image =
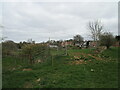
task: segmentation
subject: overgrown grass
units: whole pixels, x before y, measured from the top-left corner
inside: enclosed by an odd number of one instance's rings
[[[71,49],[67,51],[70,53],[76,52],[88,54],[93,52],[91,51],[94,51],[94,49]]]
[[[32,65],[22,64],[22,62],[15,63],[14,61],[19,59],[16,59],[12,57],[7,57],[3,58],[3,88],[19,88],[26,87],[28,86],[30,88],[117,88],[118,86],[118,62],[114,61],[110,62],[112,61],[107,62],[103,60],[95,60],[92,62],[88,62],[88,64],[72,65],[68,64],[70,61],[71,56],[70,55],[66,56],[59,54],[54,55],[53,58],[53,65],[52,67],[51,60],[50,58],[47,62],[45,62],[40,64],[36,64]],[[103,53],[108,56],[112,59],[117,59],[117,52],[118,48],[112,48],[108,50],[105,50]],[[79,50],[68,50],[68,53],[72,53],[77,52],[89,54],[93,51],[90,49],[81,49]],[[30,68],[33,70],[31,71],[22,71],[23,68]],[[9,70],[7,69],[12,68],[14,67],[17,69],[15,70]],[[18,69],[18,65],[22,65],[22,67]],[[40,81],[38,82],[35,80],[39,79],[40,77]],[[55,51],[53,51],[53,53],[57,52]]]
[[[111,48],[110,48],[106,50],[101,54],[105,54],[103,55],[108,56],[114,59],[118,59],[118,56],[120,56],[120,53],[117,52],[120,51],[120,48],[118,47],[113,47]]]

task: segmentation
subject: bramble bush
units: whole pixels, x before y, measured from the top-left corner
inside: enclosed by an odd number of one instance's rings
[[[39,58],[43,59],[47,59],[45,58],[49,55],[48,51],[48,47],[46,45],[36,44],[27,44],[25,45],[24,45],[22,49],[22,53],[26,55],[29,60],[30,64],[33,64],[35,59],[39,57]]]

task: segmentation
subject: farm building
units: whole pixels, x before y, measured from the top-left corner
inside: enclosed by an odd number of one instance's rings
[[[72,43],[72,41],[63,41],[61,44],[62,48],[63,47],[70,45],[74,45]]]

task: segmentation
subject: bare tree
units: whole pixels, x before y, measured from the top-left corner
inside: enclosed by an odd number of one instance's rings
[[[93,22],[89,22],[88,27],[90,31],[91,35],[91,37],[95,40],[93,41],[98,41],[99,39],[99,37],[103,29],[103,24],[102,26],[101,21],[97,20]]]
[[[34,41],[31,39],[33,38],[29,39],[28,38],[27,43],[32,44],[34,43],[35,45],[35,41]]]

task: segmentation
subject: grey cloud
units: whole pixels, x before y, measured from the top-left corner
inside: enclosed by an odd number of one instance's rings
[[[74,38],[72,37],[76,34],[80,34],[86,39],[91,39],[87,37],[89,34],[87,28],[87,23],[92,20],[101,19],[103,22],[106,28],[115,34],[117,33],[117,21],[116,23],[117,17],[117,3],[88,3],[90,2],[82,3],[36,3],[38,2],[34,3],[30,2],[31,3],[16,3],[12,2],[14,3],[4,3],[3,14],[3,23],[5,27],[5,29],[3,32],[3,34],[16,41],[17,42],[21,41],[22,40],[27,40],[28,38],[32,38],[36,41],[39,42],[43,41],[47,41],[49,37],[50,37],[57,40],[63,39]]]

